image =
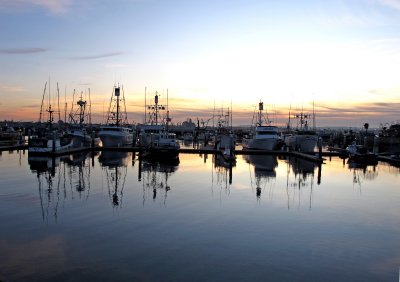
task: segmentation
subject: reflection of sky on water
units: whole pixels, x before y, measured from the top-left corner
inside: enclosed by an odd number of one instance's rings
[[[171,167],[159,164],[140,164],[138,158],[131,155],[124,161],[114,161],[107,167],[98,155],[87,159],[60,159],[53,172],[51,194],[45,188],[39,193],[37,172],[32,172],[26,155],[4,152],[0,158],[0,219],[2,223],[0,250],[4,259],[0,261],[0,278],[14,281],[33,280],[66,280],[76,278],[83,280],[107,279],[112,280],[133,279],[188,281],[233,281],[293,280],[306,281],[314,280],[335,281],[387,281],[397,279],[400,260],[400,208],[399,169],[383,165],[361,169],[351,169],[338,158],[327,159],[321,169],[321,184],[317,183],[318,167],[300,166],[304,163],[281,158],[271,162],[261,158],[253,160],[238,156],[236,165],[231,168],[231,183],[229,183],[229,168],[214,165],[213,156],[181,154],[179,164]],[[127,171],[122,186],[108,188],[105,170],[112,172]],[[112,197],[116,190],[119,202],[117,210]],[[257,196],[256,178],[260,180],[261,193]],[[47,208],[48,213],[44,220],[41,212]],[[49,177],[49,169],[39,175]],[[270,171],[267,164],[272,164]]]

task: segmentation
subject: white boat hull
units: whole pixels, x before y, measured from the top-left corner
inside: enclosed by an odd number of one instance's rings
[[[79,132],[75,132],[71,134],[72,138],[73,147],[81,147],[86,145],[86,146],[91,144],[91,137],[88,135],[84,135],[83,133]]]
[[[77,135],[72,135],[72,139],[73,147],[75,148],[87,146],[91,146],[92,144],[92,137],[91,137],[88,135],[83,136]],[[100,138],[96,138],[95,136],[94,141],[94,147],[98,147],[100,144]]]
[[[120,147],[130,145],[134,144],[133,143],[133,135],[126,132],[117,132],[119,131],[114,132],[104,131],[100,131],[99,134],[103,147]]]
[[[61,145],[60,141],[61,140],[57,139],[55,141],[55,146],[53,146],[53,140],[49,140],[47,141],[47,145],[46,147],[42,147],[30,146],[28,149],[28,153],[43,154],[62,151],[72,147],[72,142],[69,143],[65,145]]]
[[[234,136],[228,135],[219,135],[215,136],[215,144],[217,149],[234,149],[236,141]]]
[[[249,139],[245,138],[242,143],[244,149],[264,150],[274,150],[276,147],[278,143],[279,139],[277,136],[276,138],[256,139]]]
[[[292,150],[294,150],[302,152],[314,152],[316,146],[318,141],[318,136],[316,135],[309,135],[305,134],[303,135],[290,135],[285,137],[285,144]]]

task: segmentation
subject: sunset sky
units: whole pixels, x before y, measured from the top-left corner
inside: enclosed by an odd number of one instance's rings
[[[275,117],[278,124],[283,125],[288,119],[289,108],[293,112],[304,110],[310,112],[315,102],[317,126],[344,126],[361,127],[366,121],[373,127],[400,120],[400,0],[307,1],[227,0],[200,1],[138,0],[95,1],[90,0],[0,0],[0,119],[37,121],[39,115],[41,99],[45,83],[50,80],[50,92],[55,96],[58,81],[62,103],[71,102],[74,89],[79,93],[90,88],[94,121],[101,122],[115,83],[123,85],[127,102],[128,118],[131,123],[143,121],[145,86],[149,97],[157,90],[165,98],[168,88],[170,112],[174,123],[181,122],[189,118],[206,120],[212,116],[214,105],[218,109],[232,107],[234,124],[250,124],[255,107],[260,100],[264,101],[270,117]]]

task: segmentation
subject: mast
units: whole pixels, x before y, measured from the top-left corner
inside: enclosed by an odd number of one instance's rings
[[[167,89],[167,99],[166,108],[167,112],[166,123],[166,129],[168,132],[169,122],[170,120],[169,115],[168,100],[168,87]]]
[[[51,102],[50,98],[51,94],[50,89],[50,76],[49,79],[49,87],[48,91],[49,95],[48,96],[48,108],[47,106],[48,110],[50,106],[51,108],[50,104],[51,106]]]
[[[80,108],[79,109],[79,125],[82,127],[84,120],[85,111],[86,105],[86,101],[83,101],[83,95],[82,97],[83,91],[81,91],[80,99],[77,103],[77,104]]]
[[[67,109],[67,105],[66,92],[66,88],[65,86],[64,99],[64,121],[66,125],[67,123],[67,113],[66,115]]]
[[[215,130],[215,100],[214,98],[214,102],[213,117],[213,130]]]
[[[49,102],[47,112],[49,113],[49,117],[48,121],[49,125],[49,129],[52,129],[53,115],[54,110],[51,109],[51,99],[50,95],[51,97],[50,86],[50,77],[49,80],[49,91],[48,104]]]
[[[118,87],[116,87],[114,93],[117,100],[116,101],[116,126],[119,126],[119,104],[120,88]]]
[[[91,99],[90,88],[88,88],[89,100],[89,124],[91,128]]]
[[[263,125],[262,124],[262,115],[263,107],[263,103],[260,99],[259,106],[258,121],[259,126]]]
[[[146,116],[147,112],[147,103],[146,99],[147,95],[147,87],[145,87],[145,100],[144,115],[144,124],[146,124],[147,120]]]
[[[287,127],[288,132],[291,126],[291,102],[290,104],[289,113],[289,117]]]
[[[158,125],[158,101],[159,95],[158,97],[158,93],[156,90],[155,101],[155,124]]]
[[[121,86],[122,88],[122,98],[124,109],[124,114],[123,121],[122,120],[122,116],[121,119],[121,123],[126,124],[128,123],[127,116],[126,105],[124,91],[123,85]]]
[[[315,132],[316,128],[316,124],[315,109],[315,102],[313,99],[313,129]]]
[[[47,82],[46,81],[42,97],[41,107],[40,110],[39,122],[40,124],[42,119],[43,107],[44,99],[46,91],[47,86]]]
[[[73,93],[73,97],[71,105],[71,110],[69,116],[70,121],[71,123],[75,123],[74,116],[74,110],[75,96],[76,90],[74,89]]]
[[[48,122],[49,124],[49,128],[52,129],[52,125],[53,119],[54,121],[53,114],[54,110],[51,109],[51,104],[49,104],[49,106],[48,110],[47,110],[49,114],[49,118]]]
[[[233,114],[232,99],[231,102],[231,110],[230,123],[231,131],[233,134]]]
[[[58,110],[57,108],[58,112],[58,121],[59,123],[61,119],[60,104],[60,99],[59,90],[58,81],[57,83],[57,100]]]

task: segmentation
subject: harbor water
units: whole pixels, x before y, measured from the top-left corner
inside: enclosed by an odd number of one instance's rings
[[[400,262],[400,169],[380,162],[377,166],[357,166],[337,157],[328,159],[321,165],[295,158],[271,156],[237,156],[236,164],[230,165],[218,156],[199,154],[180,154],[177,162],[158,162],[139,158],[135,153],[102,152],[95,155],[89,153],[54,158],[30,157],[26,151],[3,152],[0,156],[0,215],[1,225],[0,248],[0,281],[398,281]]]

